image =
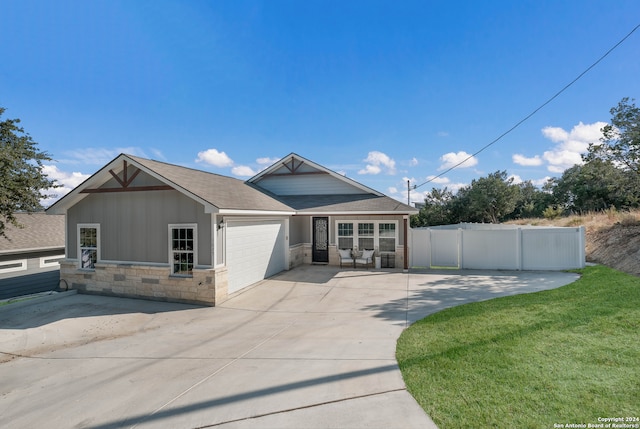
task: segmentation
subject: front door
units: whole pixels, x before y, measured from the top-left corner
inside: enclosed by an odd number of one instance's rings
[[[329,263],[329,227],[328,229],[329,222],[327,217],[313,217],[313,232],[312,255],[312,262],[317,263]]]

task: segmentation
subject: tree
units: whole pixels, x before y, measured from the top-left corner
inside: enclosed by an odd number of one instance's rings
[[[600,143],[593,143],[589,145],[588,152],[583,158],[588,162],[594,159],[599,159],[612,162],[615,166],[622,166],[640,175],[640,108],[635,106],[634,99],[630,102],[627,96],[620,101],[618,105],[610,110],[612,117],[611,123],[602,128],[603,136],[600,140]]]
[[[553,179],[554,184],[553,189],[554,202],[565,210],[573,212],[585,212],[606,209],[613,207],[624,209],[637,206],[639,194],[638,189],[638,178],[637,174],[627,169],[617,168],[611,161],[594,158],[582,165],[576,165],[566,170],[560,178]]]
[[[417,215],[412,216],[411,221],[411,227],[433,226],[438,225],[444,225],[452,223],[450,208],[451,203],[455,197],[452,192],[445,187],[442,191],[433,187],[431,192],[425,195],[425,204]]]
[[[44,190],[57,187],[53,180],[48,179],[42,170],[44,161],[51,161],[49,154],[38,150],[37,144],[23,128],[18,126],[20,119],[7,119],[0,122],[0,178],[2,186],[0,186],[0,237],[6,237],[4,226],[8,223],[20,227],[14,215],[17,212],[32,212],[43,209],[39,201],[47,196],[43,194]],[[0,118],[6,109],[0,106]]]
[[[520,189],[517,185],[513,184],[513,178],[507,178],[507,171],[497,171],[479,179],[474,179],[469,187],[462,188],[458,193],[459,200],[458,205],[459,217],[463,220],[475,222],[484,222],[499,223],[514,211],[521,198]],[[463,218],[466,211],[466,219]]]
[[[520,197],[514,210],[512,213],[506,216],[509,219],[519,219],[540,217],[543,216],[544,211],[551,203],[553,197],[551,193],[540,190],[529,180],[518,185],[520,189]]]

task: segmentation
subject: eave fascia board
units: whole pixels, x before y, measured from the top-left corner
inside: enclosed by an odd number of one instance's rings
[[[293,211],[274,211],[252,210],[230,209],[220,209],[217,213],[221,215],[239,215],[248,216],[246,215],[255,216],[262,216],[266,215],[271,216],[291,216],[297,213]]]
[[[66,215],[67,213],[67,207],[57,206],[55,206],[55,203],[49,207],[45,209],[45,213],[48,215]]]
[[[303,216],[340,216],[351,215],[355,216],[366,215],[397,215],[395,216],[417,214],[418,211],[414,212],[398,211],[333,211],[329,212],[325,211],[299,211],[294,215]]]
[[[4,250],[0,251],[0,256],[4,256],[14,254],[22,254],[29,253],[40,252],[60,250],[63,254],[65,250],[65,245],[51,246],[44,247],[26,248],[10,250]]]

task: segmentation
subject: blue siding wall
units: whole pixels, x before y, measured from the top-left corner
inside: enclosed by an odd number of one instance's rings
[[[54,290],[58,287],[58,283],[60,278],[60,270],[54,270],[37,273],[22,275],[10,278],[0,279],[0,299],[7,299],[19,296]]]
[[[64,252],[64,248],[56,251],[40,252],[24,254],[3,255],[0,259],[0,266],[10,264],[15,261],[22,261],[26,260],[26,267],[20,271],[0,272],[0,299],[7,299],[19,296],[49,291],[57,289],[60,279],[60,270],[58,264],[41,267],[41,258],[45,258],[45,261],[57,260]]]

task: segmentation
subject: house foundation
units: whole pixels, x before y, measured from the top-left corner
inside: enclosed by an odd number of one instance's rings
[[[103,295],[176,302],[192,304],[213,306],[224,301],[227,297],[227,275],[226,268],[220,269],[194,269],[191,277],[174,276],[170,275],[170,266],[151,266],[139,264],[97,263],[94,270],[83,270],[78,268],[77,261],[60,261],[60,278],[66,281],[70,288],[83,293],[90,293]]]

